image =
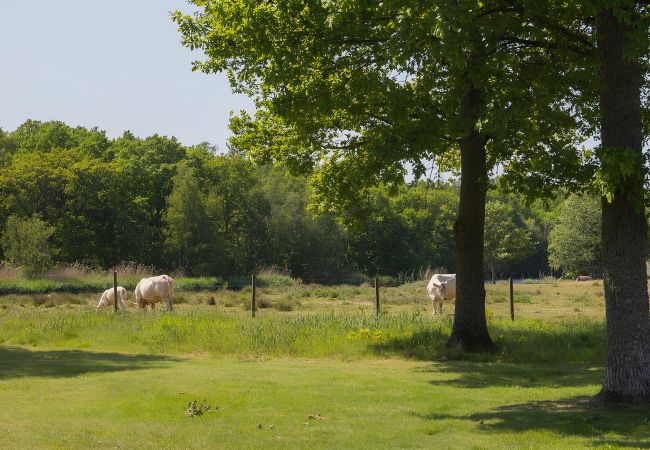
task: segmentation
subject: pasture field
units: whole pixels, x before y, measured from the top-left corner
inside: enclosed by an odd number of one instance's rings
[[[175,312],[142,313],[131,306],[126,313],[114,314],[109,307],[95,312],[96,294],[7,295],[0,298],[0,438],[2,448],[532,448],[625,448],[650,446],[650,411],[634,407],[612,410],[588,404],[601,385],[605,355],[604,302],[601,283],[560,282],[515,285],[516,321],[510,322],[506,284],[486,285],[489,331],[500,349],[492,355],[460,355],[443,348],[450,331],[453,305],[445,305],[444,317],[432,317],[423,281],[382,289],[382,315],[374,315],[374,290],[369,286],[325,286],[296,284],[258,289],[258,317],[249,317],[250,289],[176,293]],[[212,409],[190,418],[203,405]],[[199,402],[188,411],[188,402]]]

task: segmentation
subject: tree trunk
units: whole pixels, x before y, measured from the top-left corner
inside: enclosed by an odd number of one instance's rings
[[[493,343],[488,332],[485,314],[484,259],[484,231],[487,182],[486,153],[486,137],[474,128],[483,104],[480,91],[472,88],[462,99],[460,113],[468,124],[467,134],[460,140],[461,162],[461,182],[458,218],[455,224],[455,250],[457,289],[455,312],[452,333],[447,343],[447,347],[458,347],[468,352],[493,351]]]
[[[602,228],[604,279],[607,327],[607,358],[604,385],[597,399],[605,401],[650,401],[650,383],[649,308],[648,304],[645,244],[648,234],[643,205],[644,191],[644,168],[642,150],[641,89],[641,72],[638,58],[629,57],[630,26],[622,23],[608,10],[599,14],[598,29],[598,43],[601,53],[601,73],[603,85],[600,99],[602,152],[601,162],[606,176],[620,174],[620,164],[626,161],[633,163],[635,172],[624,177],[615,185],[612,202],[602,199]]]

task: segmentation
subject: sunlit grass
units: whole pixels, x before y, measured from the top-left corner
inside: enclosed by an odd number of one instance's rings
[[[487,285],[487,321],[498,350],[492,354],[467,355],[448,351],[444,345],[451,331],[454,304],[446,304],[444,316],[433,317],[422,282],[381,288],[381,314],[375,314],[373,285],[327,286],[293,283],[260,286],[256,300],[264,305],[253,319],[250,312],[251,288],[176,292],[174,313],[137,311],[130,291],[126,313],[115,314],[111,308],[95,309],[97,294],[56,293],[0,296],[0,403],[13,406],[0,410],[0,438],[4,448],[88,448],[92,447],[175,448],[529,448],[647,447],[650,443],[647,411],[639,409],[594,409],[586,402],[601,387],[605,357],[605,335],[602,285],[565,282],[515,285],[516,321],[510,321],[507,284]],[[186,417],[187,403],[195,400],[215,408],[201,417]]]
[[[35,346],[172,354],[252,355],[266,357],[284,356],[317,358],[330,357],[345,359],[402,357],[426,360],[458,358],[444,347],[451,329],[451,316],[434,321],[429,315],[417,311],[376,314],[360,311],[349,314],[331,312],[327,313],[291,314],[274,311],[252,318],[242,310],[231,311],[188,304],[171,314],[159,312],[155,315],[133,310],[115,315],[109,308],[97,312],[88,307],[46,308],[33,306],[0,310],[0,342],[6,345]],[[604,327],[602,322],[586,320],[550,323],[537,320],[510,321],[506,319],[490,319],[489,327],[498,349],[495,354],[463,356],[475,360],[541,363],[572,362],[600,363],[604,360]]]

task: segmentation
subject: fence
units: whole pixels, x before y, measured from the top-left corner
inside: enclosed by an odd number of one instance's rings
[[[382,288],[386,289],[395,288],[409,284],[418,284],[424,287],[426,280],[413,281],[411,280],[394,280],[381,282],[379,277],[375,277],[372,284],[374,295],[373,300],[375,312],[378,316],[381,312],[382,298]],[[251,280],[251,316],[255,317],[258,306],[258,284],[256,275],[252,275]],[[509,287],[509,294],[510,316],[513,322],[515,318],[514,311],[514,281],[511,277],[508,281]],[[424,299],[428,303],[428,295],[424,291],[421,295],[417,295],[417,298],[412,298],[406,297],[401,299],[401,302],[408,302],[409,300],[420,301]],[[330,285],[337,281],[346,281],[348,280],[322,279],[316,280],[305,280],[308,282],[301,281],[301,283],[310,284],[315,284],[314,281],[320,282],[325,281]]]
[[[383,277],[362,277],[305,279],[301,280],[278,274],[264,274],[244,277],[216,277],[200,279],[175,279],[176,297],[180,303],[219,305],[226,307],[241,305],[255,317],[268,308],[284,311],[300,310],[309,311],[343,311],[352,312],[361,310],[378,314],[400,311],[430,311],[431,305],[426,288],[426,280],[399,279]],[[486,281],[488,312],[515,320],[515,302],[519,311],[518,318],[535,318],[533,307],[545,302],[546,314],[551,314],[551,296],[561,294],[552,292],[560,284],[559,280],[521,280],[511,279],[506,283],[499,281],[495,286]],[[602,285],[600,281],[591,281],[581,286],[595,286],[578,293],[571,293],[555,298],[575,297],[580,304],[602,297]],[[24,292],[7,292],[13,294],[98,293],[109,287],[105,276],[102,286],[89,285],[90,289],[74,290],[61,288],[54,290],[46,289]],[[563,315],[570,315],[572,309],[580,314],[595,305],[593,301],[586,307],[565,303]],[[119,273],[114,273],[110,285],[113,290],[118,282],[132,291],[127,283],[134,283],[126,277],[117,280]],[[575,291],[579,291],[578,283],[562,282],[559,290],[567,290],[573,286]],[[237,300],[229,305],[225,301],[229,295]],[[206,292],[206,294],[191,295],[192,291]],[[447,302],[446,311],[451,311],[451,304]],[[4,293],[0,282],[0,294]],[[588,300],[580,295],[589,295]]]

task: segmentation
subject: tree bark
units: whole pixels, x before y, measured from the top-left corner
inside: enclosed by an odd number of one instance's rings
[[[638,58],[630,57],[630,25],[619,22],[610,9],[600,13],[598,19],[598,43],[601,54],[601,66],[602,88],[600,100],[602,152],[611,156],[602,159],[603,171],[606,175],[620,173],[620,163],[632,160],[636,171],[631,175],[627,175],[615,187],[612,202],[602,199],[602,228],[604,279],[607,327],[607,355],[605,379],[597,400],[610,402],[631,401],[650,401],[650,381],[649,308],[648,303],[645,244],[647,237],[647,226],[643,209],[644,187],[644,167],[642,151],[641,88],[641,70]]]
[[[467,134],[460,140],[461,162],[461,181],[458,218],[455,224],[455,248],[457,295],[452,333],[447,343],[447,347],[456,347],[468,352],[492,351],[494,346],[488,332],[485,313],[484,260],[484,238],[485,208],[487,185],[486,148],[487,138],[478,131],[475,126],[483,105],[482,93],[474,87],[468,91],[461,101],[460,114],[468,125]]]

